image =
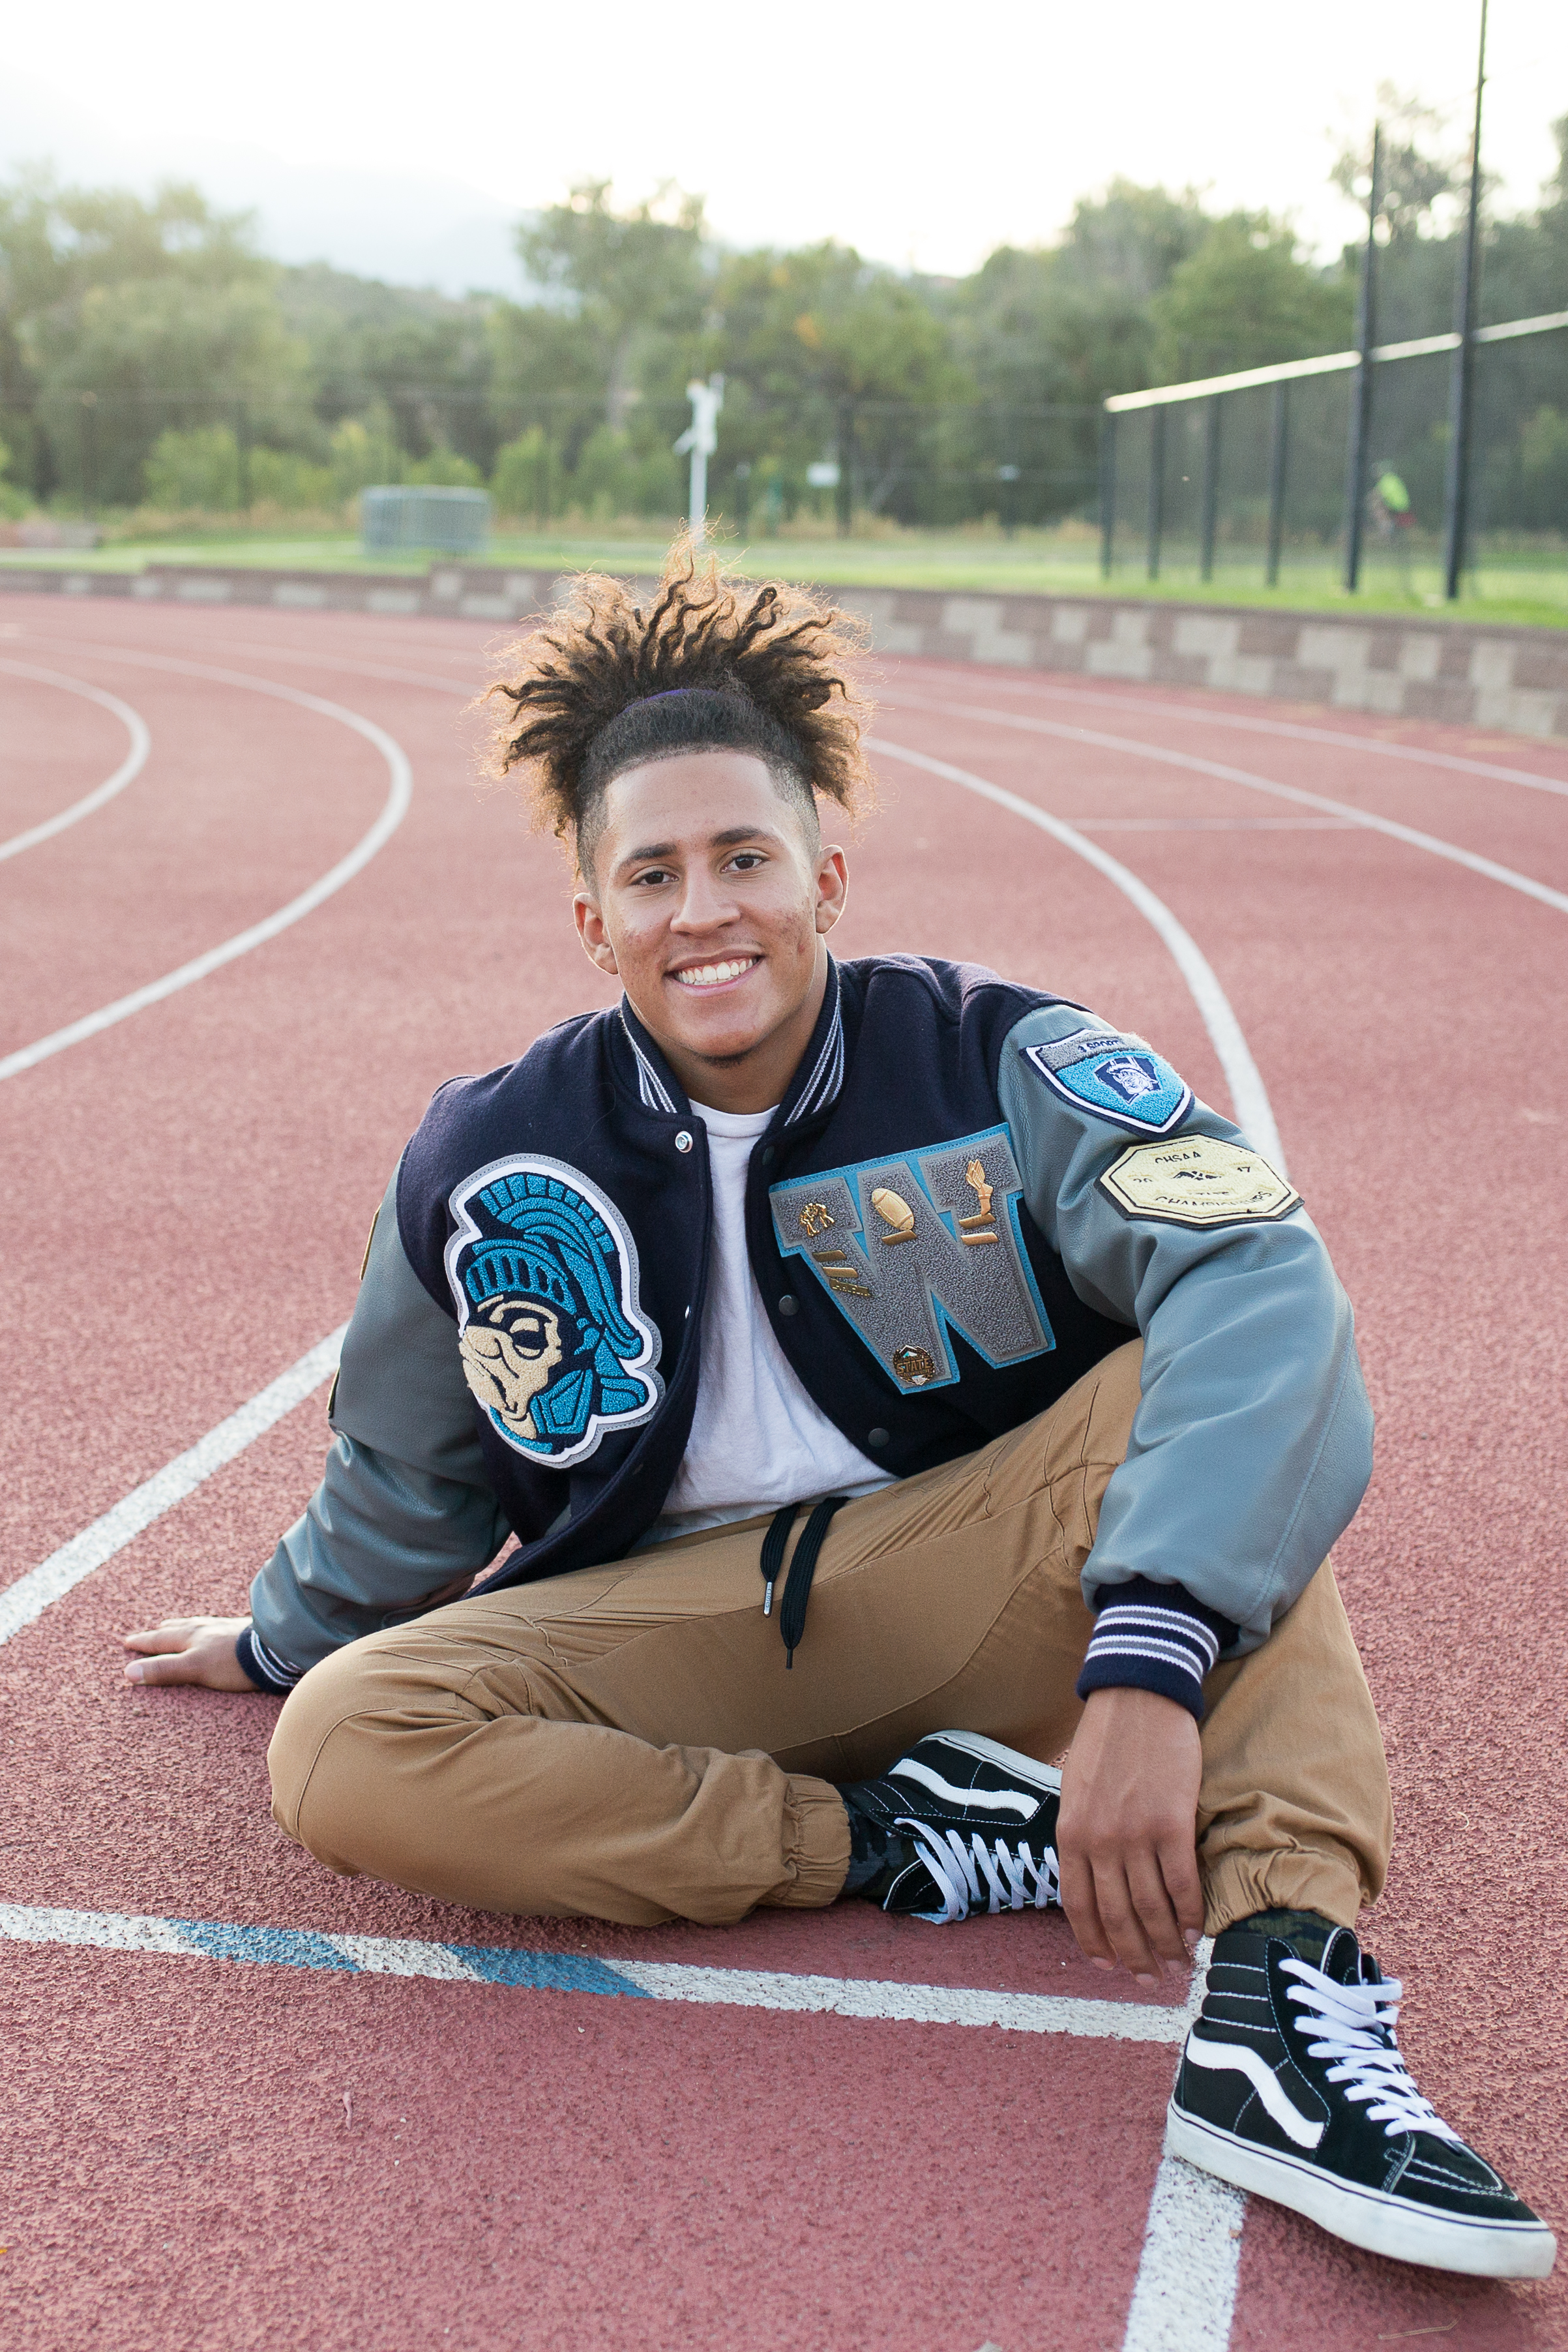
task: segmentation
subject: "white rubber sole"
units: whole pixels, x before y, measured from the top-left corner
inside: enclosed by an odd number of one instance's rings
[[[934,1735],[954,1748],[991,1763],[1049,1793],[1060,1795],[1062,1777],[1060,1769],[1040,1763],[983,1735],[964,1731],[946,1731]]]
[[[1505,2223],[1428,2215],[1384,2192],[1338,2181],[1307,2161],[1259,2147],[1181,2112],[1173,2100],[1167,2111],[1166,2151],[1241,2189],[1290,2207],[1336,2236],[1368,2252],[1408,2263],[1473,2276],[1511,2280],[1544,2278],[1555,2262],[1556,2240],[1542,2223]]]

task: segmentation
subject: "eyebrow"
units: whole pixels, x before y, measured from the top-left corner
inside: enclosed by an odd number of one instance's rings
[[[763,824],[747,824],[725,829],[709,837],[707,847],[714,848],[735,846],[752,840],[775,838],[774,829]],[[629,852],[617,861],[617,871],[642,862],[668,859],[676,854],[678,845],[672,841],[643,845]]]

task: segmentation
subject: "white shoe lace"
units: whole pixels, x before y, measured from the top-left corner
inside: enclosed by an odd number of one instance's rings
[[[1282,1972],[1301,1979],[1287,1995],[1291,2003],[1300,2003],[1308,2013],[1292,2021],[1299,2034],[1320,2037],[1308,2044],[1310,2056],[1333,2060],[1326,2079],[1351,2085],[1344,2095],[1352,2102],[1368,2103],[1368,2121],[1384,2123],[1387,2137],[1416,2130],[1452,2143],[1460,2143],[1460,2136],[1441,2118],[1413,2083],[1396,2042],[1396,2029],[1403,1989],[1401,1979],[1342,1985],[1317,1969],[1292,1957],[1281,1962]]]
[[[1043,1908],[1061,1900],[1056,1852],[1046,1846],[1038,1860],[1031,1846],[1021,1841],[1010,1848],[1000,1837],[988,1845],[978,1830],[971,1832],[967,1841],[954,1828],[938,1834],[929,1823],[904,1818],[894,1825],[911,1832],[925,1865],[944,1896],[944,1910],[915,1915],[944,1923],[960,1920],[982,1906],[993,1915],[1004,1909]]]

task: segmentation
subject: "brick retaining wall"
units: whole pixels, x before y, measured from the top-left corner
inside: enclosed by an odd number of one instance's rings
[[[1190,687],[1476,727],[1547,739],[1568,739],[1568,629],[1281,612],[1115,598],[960,593],[910,589],[849,587],[835,593],[868,619],[877,650],[938,659]],[[139,574],[0,565],[0,592],[119,596],[180,603],[515,620],[549,609],[569,583],[555,572],[436,563],[426,575],[291,572],[153,564]]]

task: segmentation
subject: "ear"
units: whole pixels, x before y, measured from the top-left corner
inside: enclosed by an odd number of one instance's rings
[[[833,929],[843,913],[847,896],[847,862],[841,846],[829,844],[823,845],[819,856],[816,881],[815,928],[820,936]]]
[[[587,888],[581,888],[573,897],[573,911],[580,942],[590,959],[602,973],[613,977],[619,977],[618,966],[598,901]]]

